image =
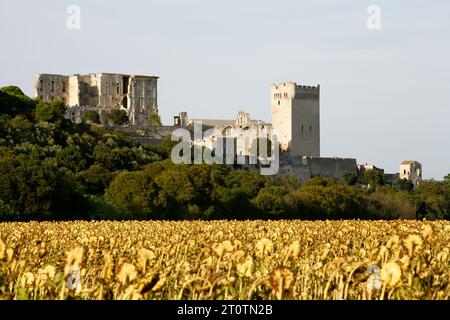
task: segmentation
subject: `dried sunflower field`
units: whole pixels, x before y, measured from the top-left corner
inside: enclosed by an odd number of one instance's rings
[[[0,299],[450,299],[450,223],[441,221],[432,222],[418,221],[260,221],[169,222],[155,221],[135,222],[62,222],[0,223]]]

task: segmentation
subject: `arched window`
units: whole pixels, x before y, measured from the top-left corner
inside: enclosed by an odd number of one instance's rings
[[[227,126],[223,131],[222,133],[224,135],[222,136],[229,137],[232,135],[232,128],[231,126]]]

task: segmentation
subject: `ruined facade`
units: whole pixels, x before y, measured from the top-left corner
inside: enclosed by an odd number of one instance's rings
[[[272,127],[270,124],[260,120],[251,119],[250,114],[240,111],[234,120],[212,119],[192,119],[188,121],[187,127],[194,129],[194,125],[201,125],[203,134],[201,139],[197,140],[196,144],[201,145],[208,148],[213,149],[214,145],[218,138],[224,138],[229,139],[234,138],[233,150],[227,150],[237,155],[247,156],[252,154],[252,146],[255,139],[263,137],[267,138]]]
[[[66,117],[77,123],[82,122],[82,114],[87,110],[94,110],[98,112],[103,122],[107,112],[113,109],[118,109],[125,110],[128,115],[130,125],[137,126],[146,126],[150,125],[150,114],[153,112],[158,113],[157,94],[157,83],[158,77],[152,76],[128,75],[104,73],[96,73],[85,75],[68,75],[38,74],[36,78],[35,87],[35,97],[44,102],[50,102],[56,99],[60,100],[68,107]]]
[[[419,162],[412,160],[406,160],[402,162],[400,166],[399,179],[405,179],[411,181],[414,185],[416,187],[419,185],[422,180],[422,166]]]
[[[273,84],[271,88],[272,122],[273,128],[278,130],[279,134],[279,140],[282,151],[286,151],[293,155],[297,155],[315,157],[320,157],[320,86],[308,86],[298,85],[294,82],[284,82],[286,83]]]

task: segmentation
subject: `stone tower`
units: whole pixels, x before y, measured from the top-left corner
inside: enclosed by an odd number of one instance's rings
[[[399,179],[403,179],[410,180],[414,185],[416,187],[419,185],[422,180],[422,166],[419,162],[412,160],[406,160],[402,162],[400,166]]]
[[[272,105],[272,127],[279,131],[279,141],[281,150],[292,154],[305,156],[320,157],[320,86],[306,86],[298,85],[293,82],[284,82],[286,83],[273,84],[271,89]]]

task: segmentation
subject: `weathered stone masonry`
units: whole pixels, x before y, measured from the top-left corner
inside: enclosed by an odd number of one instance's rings
[[[36,78],[35,89],[35,97],[44,102],[50,102],[56,99],[61,100],[68,108],[66,117],[77,123],[82,122],[82,114],[87,110],[96,110],[100,115],[103,122],[106,112],[114,109],[118,109],[125,110],[129,116],[129,124],[137,127],[150,125],[150,114],[153,112],[158,113],[157,94],[157,83],[158,77],[154,76],[128,75],[104,73],[93,73],[95,74],[82,75],[78,74],[68,76],[64,75],[42,74],[38,74]]]

